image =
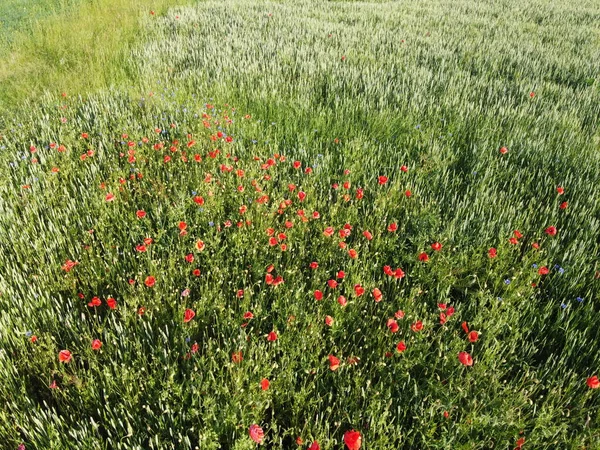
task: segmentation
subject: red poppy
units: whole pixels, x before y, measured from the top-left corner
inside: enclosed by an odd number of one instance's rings
[[[564,194],[564,188],[560,186],[559,185],[556,189],[558,194],[560,195]]]
[[[255,424],[254,424],[250,426],[249,430],[249,434],[252,440],[256,443],[261,444],[264,438],[264,433],[262,429],[259,425]]]
[[[372,293],[374,298],[375,302],[379,303],[382,299],[382,293],[379,288],[375,288]]]
[[[545,265],[538,270],[538,274],[541,275],[547,275],[549,272],[549,270]]]
[[[419,332],[423,329],[423,325],[422,321],[415,321],[411,326],[411,330],[415,332]]]
[[[136,245],[136,251],[141,252],[146,252],[147,249],[145,245],[141,244],[140,245]]]
[[[406,165],[402,165],[400,168],[401,171],[405,173],[408,172],[408,167]]]
[[[400,310],[399,310],[394,314],[395,318],[400,319],[404,318],[405,314],[404,311]]]
[[[394,276],[396,279],[400,279],[404,277],[405,275],[404,271],[400,268],[397,268],[394,272]]]
[[[359,297],[364,294],[364,289],[360,284],[356,284],[354,287],[354,291],[356,296]]]
[[[318,263],[316,262],[311,262],[309,266],[313,270],[318,268]]]
[[[522,238],[523,236],[520,232],[519,230],[515,230],[513,233],[514,237],[518,239]]]
[[[193,263],[195,258],[194,259],[194,255],[191,253],[190,253],[185,256],[185,258],[186,262],[191,263]]]
[[[372,240],[373,236],[372,235],[369,231],[365,230],[363,233],[363,236],[368,240]]]
[[[116,309],[117,303],[115,299],[111,297],[110,297],[106,299],[106,303],[109,308],[112,309]]]
[[[71,361],[72,357],[72,355],[70,351],[68,350],[61,350],[59,353],[58,358],[59,356],[59,361],[64,363],[68,363]]]
[[[521,450],[526,441],[524,437],[520,437],[516,442],[516,446],[514,450]]]
[[[267,341],[272,342],[277,340],[278,339],[278,335],[273,331],[271,331],[267,336]]]
[[[509,150],[505,147],[501,147],[500,149],[500,153],[502,154],[506,154],[508,151]]]
[[[240,363],[243,359],[242,351],[237,351],[239,352],[233,352],[231,356],[233,364],[234,363]]]
[[[298,198],[301,202],[305,200],[306,196],[306,193],[302,191],[298,192]]]
[[[79,262],[70,260],[67,260],[60,268],[66,272],[70,272],[75,266],[79,264]]]
[[[402,341],[397,344],[396,349],[398,353],[401,353],[405,351],[407,347],[404,341]]]
[[[264,391],[268,390],[270,383],[268,379],[264,378],[261,381],[261,389]]]
[[[378,178],[378,182],[381,186],[382,185],[388,182],[388,177],[386,176],[379,176]]]
[[[328,227],[324,230],[323,234],[327,237],[331,237],[334,233],[334,228],[332,227]]]
[[[479,333],[478,332],[473,330],[468,333],[468,338],[471,343],[473,343],[477,341],[479,337]]]
[[[327,315],[325,319],[325,321],[326,325],[330,327],[333,326],[334,320],[332,316]]]
[[[599,376],[594,376],[587,378],[586,383],[588,387],[592,389],[596,389],[600,388],[600,381],[598,377]]]
[[[199,196],[195,196],[193,199],[193,201],[197,204],[201,206],[204,205],[205,201],[203,197]]]
[[[89,303],[88,301],[88,306],[91,307],[97,307],[101,305],[102,303],[99,297],[93,297]]]
[[[398,228],[398,227],[397,223],[392,223],[388,225],[387,230],[390,232],[396,232]]]
[[[201,275],[201,271],[198,269],[194,269],[192,273],[193,273],[193,275],[198,277],[199,276]]]
[[[138,210],[136,213],[136,216],[141,219],[145,217],[146,216],[146,212],[142,210]]]
[[[322,291],[318,290],[315,290],[314,293],[314,298],[318,301],[322,300],[323,296],[323,295]]]
[[[510,238],[509,239],[509,243],[513,245],[515,245],[519,242],[518,241],[516,238],[512,237]]]
[[[321,449],[319,444],[318,441],[313,441],[313,443],[309,446],[307,450],[319,450]]]
[[[349,257],[353,259],[357,258],[357,251],[354,249],[350,249],[348,252]]]
[[[190,309],[186,309],[184,315],[184,323],[188,323],[189,322],[195,317],[195,313],[194,311]]]
[[[337,281],[332,279],[327,281],[328,286],[332,289],[335,289],[338,285]]]
[[[205,243],[201,240],[198,240],[195,245],[196,249],[200,251],[203,251],[205,247]]]
[[[495,258],[497,256],[497,252],[496,248],[491,248],[488,250],[488,254],[489,258]]]
[[[551,236],[555,236],[557,234],[557,230],[556,227],[552,226],[550,226],[545,229],[545,233]]]
[[[337,278],[339,279],[343,279],[345,276],[345,272],[340,270],[336,275]]]
[[[466,352],[463,351],[458,353],[458,358],[461,363],[462,364],[466,366],[472,366],[473,364],[473,360],[470,354]]]
[[[329,361],[330,367],[329,367],[331,371],[334,371],[338,369],[340,364],[340,360],[336,357],[333,355],[329,355],[328,357]]]
[[[468,334],[469,333],[469,329],[466,321],[463,321],[461,325],[461,326],[464,331],[464,332]]]
[[[95,350],[99,350],[102,346],[103,345],[101,341],[98,339],[94,339],[91,344],[92,349]]]
[[[360,432],[354,430],[350,430],[345,432],[343,439],[345,444],[349,450],[359,450],[361,446],[362,442],[362,438]]]
[[[421,252],[418,256],[419,261],[424,262],[425,262],[429,260],[429,257],[427,253],[423,252]]]
[[[398,324],[394,319],[390,318],[389,320],[388,318],[386,325],[391,332],[394,333],[398,332],[399,328]]]
[[[442,244],[438,243],[440,242],[436,242],[432,244],[431,243],[431,248],[435,251],[440,251],[442,248]]]
[[[532,242],[532,247],[535,249],[539,249],[540,245],[539,247],[539,243],[535,242],[533,244]]]
[[[347,299],[343,296],[340,295],[337,300],[338,303],[343,307],[347,305]]]
[[[562,202],[559,206],[560,209],[563,210],[567,208],[568,206],[568,202],[564,201],[566,202]]]
[[[37,342],[38,338],[36,335],[33,335],[32,337],[31,335],[30,342],[34,343]]]
[[[155,277],[151,276],[147,276],[145,280],[145,285],[148,287],[152,287],[154,286],[156,281]]]

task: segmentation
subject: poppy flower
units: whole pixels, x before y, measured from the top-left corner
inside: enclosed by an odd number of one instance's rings
[[[551,236],[555,236],[557,234],[557,230],[556,227],[552,226],[550,226],[545,229],[545,233]]]
[[[516,442],[516,446],[514,450],[521,450],[526,441],[524,437],[520,437]]]
[[[184,323],[188,323],[189,322],[195,317],[195,313],[194,311],[190,309],[186,309],[184,313]]]
[[[270,383],[268,379],[264,378],[261,381],[261,389],[264,391],[268,390]]]
[[[359,297],[364,294],[364,289],[360,284],[356,284],[354,287],[354,291],[356,296]]]
[[[382,299],[382,293],[379,288],[375,288],[372,293],[374,298],[375,302],[379,303]]]
[[[309,446],[307,450],[319,450],[321,449],[319,444],[318,441],[313,441],[313,443]]]
[[[102,303],[99,297],[96,296],[92,298],[90,302],[88,302],[88,306],[91,307],[96,307],[101,306]]]
[[[338,285],[337,281],[332,279],[327,281],[328,286],[332,289],[335,289]]]
[[[401,171],[405,173],[408,172],[408,167],[406,165],[402,165],[400,168]]]
[[[332,316],[327,315],[325,319],[325,321],[326,325],[330,327],[333,326],[334,320]]]
[[[388,225],[387,230],[390,232],[396,232],[398,228],[398,227],[397,223],[392,223]]]
[[[322,300],[323,296],[323,295],[322,291],[318,290],[315,290],[314,293],[314,298],[318,301]]]
[[[198,240],[195,245],[196,249],[200,251],[203,251],[205,247],[205,243],[201,240]]]
[[[255,424],[254,424],[249,427],[249,434],[251,439],[255,442],[259,444],[261,444],[264,438],[264,433],[262,429],[259,425]]]
[[[102,346],[103,345],[101,341],[98,339],[94,339],[91,344],[92,349],[95,350],[99,350]]]
[[[501,147],[500,149],[500,153],[504,155],[505,154],[509,151],[508,150],[506,147]]]
[[[368,230],[366,230],[363,232],[363,236],[368,240],[372,240],[373,236]]]
[[[141,252],[146,252],[147,249],[145,245],[141,244],[135,246],[136,250],[136,251]]]
[[[359,450],[361,446],[362,442],[362,438],[360,432],[353,430],[349,430],[344,433],[343,439],[345,444],[349,450]]]
[[[339,279],[343,279],[345,276],[345,272],[340,270],[336,275],[337,278]]]
[[[72,357],[72,355],[70,351],[68,350],[61,350],[59,353],[58,358],[59,356],[59,361],[64,363],[68,363],[71,361]]]
[[[470,354],[466,352],[463,351],[458,353],[458,358],[461,363],[462,364],[466,366],[472,366],[473,364],[473,360]]]
[[[185,258],[186,262],[191,263],[193,263],[195,258],[193,254],[191,253],[190,253],[185,256]]]
[[[509,243],[513,245],[514,245],[518,244],[518,240],[516,238],[512,237],[510,238],[509,239]]]
[[[272,342],[277,340],[278,339],[278,335],[273,331],[271,331],[267,336],[267,341]]]
[[[488,250],[488,254],[489,258],[495,258],[497,256],[497,252],[496,248],[491,248]]]
[[[147,276],[145,280],[145,285],[148,287],[152,287],[154,286],[156,281],[155,277],[151,276]]]
[[[427,253],[425,252],[421,252],[418,256],[418,260],[422,262],[425,262],[429,260],[429,257]]]
[[[464,331],[464,332],[468,334],[469,333],[469,329],[466,321],[463,321],[461,325],[461,326]]]
[[[201,275],[201,271],[198,269],[194,269],[192,273],[193,273],[193,275],[197,277]]]
[[[468,333],[468,336],[469,342],[473,343],[477,341],[479,337],[479,333],[478,332],[473,330]]]
[[[145,217],[146,217],[146,212],[142,210],[138,210],[136,213],[136,216],[141,219]]]
[[[539,249],[540,245],[539,247],[539,243],[535,242],[533,244],[532,242],[532,247],[535,249]]]
[[[431,244],[431,248],[435,251],[440,251],[442,248],[442,244],[438,243],[440,242],[436,242]]]
[[[545,265],[538,270],[538,274],[541,275],[547,275],[549,272],[549,270]]]
[[[324,230],[323,234],[327,237],[331,237],[334,233],[334,228],[332,227],[328,227]]]
[[[404,311],[400,310],[398,310],[394,315],[396,319],[400,319],[404,318],[405,314]]]
[[[564,201],[566,202],[562,202],[559,206],[560,209],[563,210],[567,208],[568,206],[568,202]]]
[[[345,307],[347,304],[347,300],[344,296],[340,295],[337,300],[338,304],[339,304],[343,307]]]
[[[311,262],[309,266],[313,270],[318,268],[318,263],[316,262]]]
[[[398,324],[395,320],[390,318],[389,320],[388,318],[386,325],[391,332],[394,333],[398,332],[399,328]]]
[[[386,176],[379,176],[378,178],[378,182],[381,186],[382,185],[388,182],[388,177]]]
[[[306,193],[304,191],[300,191],[299,193],[298,191],[298,198],[301,202],[305,200],[306,196]]]
[[[560,195],[564,194],[564,188],[560,186],[559,185],[556,189],[558,194]]]
[[[233,364],[234,363],[239,363],[243,360],[243,356],[241,351],[237,351],[239,352],[233,352],[231,356]]]
[[[401,353],[405,351],[407,347],[404,341],[402,341],[397,344],[396,349],[398,353]]]
[[[32,337],[31,335],[30,342],[33,343],[37,342],[38,338],[36,335],[33,335]]]
[[[394,274],[393,274],[396,279],[400,279],[404,277],[405,276],[405,272],[400,268],[397,268],[394,272]]]
[[[349,257],[353,259],[356,259],[357,257],[357,251],[354,249],[350,249],[348,252]]]
[[[423,329],[423,325],[422,321],[418,321],[411,324],[411,330],[414,332],[419,332]]]
[[[587,378],[586,383],[588,387],[592,389],[596,389],[600,388],[600,381],[598,377],[599,376],[594,376]]]
[[[330,366],[330,370],[333,371],[337,370],[339,368],[340,360],[336,357],[333,355],[329,355],[328,357]]]
[[[523,237],[523,236],[520,232],[519,230],[514,230],[513,234],[516,239],[519,239]]]

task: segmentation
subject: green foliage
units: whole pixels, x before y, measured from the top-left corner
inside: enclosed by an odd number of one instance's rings
[[[586,378],[599,374],[600,198],[597,194],[600,102],[597,25],[600,13],[594,2],[438,2],[281,2],[213,1],[166,10],[172,2],[112,1],[74,7],[56,26],[67,33],[59,35],[40,25],[33,34],[44,39],[14,43],[13,65],[0,70],[6,108],[0,118],[0,439],[10,449],[25,441],[28,449],[256,448],[248,435],[249,425],[260,424],[269,448],[296,448],[296,437],[329,448],[342,448],[345,431],[360,430],[364,448],[459,449],[512,448],[522,435],[527,449],[596,448],[600,445],[599,390],[586,387]],[[269,265],[285,282],[276,286],[265,283]],[[473,367],[462,367],[456,355],[464,350],[474,357]],[[382,272],[385,264],[406,272],[400,280]],[[347,273],[335,290],[326,285],[341,269]],[[480,333],[477,342],[469,342],[461,323]],[[397,334],[385,325],[401,309]],[[441,303],[456,310],[440,324]],[[69,364],[57,360],[63,348],[74,354]],[[340,358],[340,368],[330,371],[328,355]],[[268,230],[286,235],[270,246]],[[197,315],[187,324],[182,320],[188,307]],[[338,234],[345,224],[353,226],[347,238]],[[373,301],[374,288],[382,290],[382,302]],[[103,341],[100,350],[90,348],[93,338]],[[150,274],[157,279],[153,287],[143,284]],[[424,330],[413,332],[411,325],[421,320]],[[401,340],[408,346],[401,355],[395,348]],[[361,297],[352,288],[358,283],[366,289]],[[556,237],[544,232],[549,225],[557,227]],[[261,379],[271,380],[269,390],[261,390]],[[322,234],[327,225],[335,229],[331,238]],[[244,360],[235,363],[231,356],[240,350]],[[63,267],[68,259],[79,263],[67,271]],[[524,235],[511,245],[515,229]],[[87,306],[97,296],[102,306]]]

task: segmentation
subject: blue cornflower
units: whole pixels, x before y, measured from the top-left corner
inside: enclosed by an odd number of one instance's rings
[[[213,221],[209,221],[209,226],[213,227],[214,226],[214,222]]]
[[[191,339],[190,337],[186,337],[185,340],[186,343],[188,343],[192,340]]]
[[[537,270],[538,266],[537,264],[533,264],[532,266],[535,270],[536,268]]]
[[[563,275],[562,274],[564,273],[565,269],[561,267],[561,268],[558,269],[559,274]]]
[[[583,298],[579,297],[577,297],[576,300],[581,303],[582,301],[583,303]]]
[[[507,286],[508,285],[511,283],[511,280],[509,279],[505,279],[504,282]]]
[[[567,305],[565,303],[561,303],[561,308],[563,309],[567,308]]]

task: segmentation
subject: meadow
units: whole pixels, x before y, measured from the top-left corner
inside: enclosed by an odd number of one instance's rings
[[[7,449],[425,449],[600,449],[600,27],[600,6],[593,0],[477,1],[258,1],[83,1],[66,3],[23,24],[21,16],[11,19],[0,60],[0,440]]]

